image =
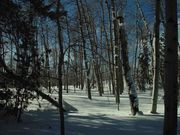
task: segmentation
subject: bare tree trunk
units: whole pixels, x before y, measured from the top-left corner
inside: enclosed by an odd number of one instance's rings
[[[44,44],[45,52],[45,74],[47,75],[47,79],[45,79],[46,81],[45,86],[48,88],[49,92],[50,93],[51,93],[51,89],[50,76],[50,72],[49,57],[50,49],[49,48],[48,33],[48,27],[46,24],[46,29],[44,30],[42,25],[42,32]]]
[[[4,47],[2,35],[2,32],[0,30],[0,56],[4,62]],[[0,63],[0,71],[3,72],[4,72],[4,69],[2,63]],[[4,87],[5,84],[3,83],[2,85],[4,86],[0,86],[0,87]],[[1,80],[0,81],[5,81],[3,79]]]
[[[84,86],[84,80],[83,67],[83,49],[81,45],[79,47],[79,54],[80,68],[80,89],[83,90]]]
[[[62,33],[61,26],[59,18],[57,18],[56,23],[57,23],[58,31],[58,36],[59,52],[59,56],[58,71],[58,78],[59,90],[58,94],[59,98],[58,101],[59,99],[59,105],[60,105],[59,109],[60,119],[60,135],[65,135],[65,129],[64,118],[63,103],[63,98],[62,93],[63,89],[62,82],[62,75],[64,60],[63,45],[62,37]],[[60,1],[58,0],[57,5],[57,11],[59,11],[60,5]]]
[[[114,26],[114,35],[115,39],[114,52],[114,69],[115,67],[114,71],[115,71],[114,75],[115,83],[116,101],[118,105],[118,109],[119,111],[120,97],[120,90],[122,93],[123,89],[123,83],[122,70],[120,58],[120,47],[119,32],[119,27],[117,15],[116,13],[114,0],[111,0],[112,9],[112,13]]]
[[[159,59],[159,34],[160,18],[160,0],[156,0],[156,15],[155,30],[155,47],[154,51],[155,49],[154,54],[155,58],[154,59],[154,71],[153,86],[152,102],[152,106],[151,113],[156,113],[157,107],[158,93],[159,77],[160,66]]]
[[[133,77],[134,77],[134,80],[136,80],[136,76],[138,75],[136,73],[137,73],[136,71],[137,71],[137,67],[136,66],[137,66],[137,53],[138,53],[138,49],[139,49],[139,32],[138,32],[138,18],[136,18],[136,44],[135,44],[135,56],[134,56],[134,73],[133,72],[134,76]],[[137,15],[136,16],[137,17]],[[136,13],[137,14],[137,13]]]
[[[54,36],[55,36],[55,44],[54,49],[55,47],[54,52],[54,76],[58,78],[57,75],[58,77],[58,59],[59,55],[58,51],[59,53],[57,42],[58,44],[58,36],[56,32]],[[58,83],[56,79],[55,81],[55,85],[58,86]]]
[[[110,64],[109,66],[112,66],[109,68],[111,68],[110,72],[112,83],[112,90],[114,95],[115,93],[115,85],[114,72],[115,74],[114,68],[115,70],[114,65],[114,58],[113,43],[113,38],[112,23],[111,9],[110,5],[107,0],[105,0],[108,11],[108,16],[110,28],[110,40],[109,53],[112,52],[111,53],[111,57],[110,57],[110,53],[109,56],[109,60]],[[110,58],[111,58],[111,61],[110,59]]]
[[[144,15],[142,8],[141,8],[139,0],[136,0],[136,4],[137,8],[138,9],[142,19],[147,32],[150,32],[148,25],[148,24]]]
[[[66,71],[67,69],[66,76],[66,91],[68,94],[69,89],[68,84],[69,86],[69,72],[70,58],[70,54],[71,48],[70,47],[71,41],[70,32],[69,25],[68,18],[66,15],[66,22],[67,28],[68,42],[68,48],[69,46],[68,52],[68,56],[67,67]]]
[[[77,55],[78,55],[75,47],[73,51],[74,59],[74,70],[75,74],[74,81],[74,92],[77,86],[78,88],[78,79],[79,81],[78,77],[79,79],[78,72],[78,62]]]
[[[100,65],[98,64],[97,47],[98,44],[96,38],[96,32],[93,30],[97,29],[95,27],[94,21],[92,17],[89,13],[87,1],[85,0],[85,5],[83,6],[82,0],[80,0],[82,11],[84,16],[84,20],[86,25],[88,37],[91,45],[92,62],[91,65],[93,66],[89,66],[89,70],[93,76],[90,77],[90,78],[92,82],[92,86],[94,89],[95,85],[95,78],[97,83],[99,94],[101,97],[102,95],[102,89],[100,81],[100,75],[99,73],[100,69]],[[86,8],[86,9],[84,8],[85,6]]]
[[[88,98],[91,100],[92,99],[91,94],[90,82],[90,78],[89,74],[90,76],[90,71],[88,67],[88,64],[86,50],[86,43],[84,35],[83,27],[82,18],[81,11],[79,3],[79,0],[76,0],[76,2],[78,10],[79,16],[80,30],[83,47],[83,51],[84,59],[86,74],[86,85],[88,94]]]
[[[125,75],[125,79],[129,88],[129,97],[130,101],[131,111],[133,115],[136,115],[136,113],[139,113],[139,106],[138,99],[136,91],[135,83],[134,83],[132,75],[131,70],[129,63],[128,54],[128,45],[127,41],[126,36],[124,25],[123,15],[122,14],[117,17],[119,20],[119,24],[120,24],[119,28],[119,32],[121,47],[121,52],[123,64],[123,67]]]
[[[100,78],[100,66],[98,62],[97,49],[97,44],[98,46],[96,35],[94,20],[93,20],[88,11],[88,10],[86,6],[86,11],[83,5],[82,0],[80,0],[81,8],[82,6],[82,11],[85,22],[89,40],[91,45],[91,50],[93,61],[93,66],[92,66],[94,70],[95,75],[98,87],[99,95],[102,96],[103,90],[103,89]],[[87,2],[86,5],[87,6]],[[93,78],[94,80],[94,77]]]
[[[111,93],[111,82],[113,82],[113,74],[111,68],[112,67],[111,60],[111,59],[110,44],[107,31],[106,28],[105,22],[105,18],[104,3],[103,5],[104,1],[105,0],[100,0],[100,4],[102,12],[101,23],[101,41],[100,39],[101,44],[101,48],[103,48],[103,31],[105,35],[106,45],[108,61],[109,62],[108,65],[109,73],[108,71],[108,76],[109,90]],[[104,51],[101,51],[101,55],[102,53]]]
[[[91,16],[91,26],[93,37],[95,43],[94,44],[93,49],[95,53],[95,58],[94,56],[95,62],[94,60],[95,68],[95,72],[98,85],[99,92],[102,94],[104,93],[103,85],[102,74],[101,67],[102,67],[100,63],[100,61],[98,55],[99,51],[98,53],[98,39],[96,31],[95,22],[95,21]],[[104,54],[102,53],[101,53],[102,55]]]
[[[166,19],[165,38],[166,49],[165,64],[165,106],[164,125],[164,135],[177,135],[177,107],[178,89],[178,85],[177,81],[178,69],[177,61],[178,55],[178,36],[177,17],[177,0],[167,0],[165,1],[166,9]]]
[[[13,68],[13,42],[11,38],[11,48],[10,52],[11,50],[10,57],[10,66],[12,70]]]

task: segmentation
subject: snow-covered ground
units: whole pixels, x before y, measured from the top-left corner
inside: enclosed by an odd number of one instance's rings
[[[70,111],[65,113],[65,131],[66,135],[121,135],[119,134],[128,135],[163,135],[163,116],[164,112],[163,99],[160,98],[158,101],[158,108],[157,110],[158,114],[150,114],[151,104],[151,100],[149,92],[139,93],[139,101],[140,109],[145,114],[141,116],[130,116],[130,111],[129,100],[126,92],[121,97],[120,109],[118,112],[115,102],[115,98],[107,92],[102,96],[104,97],[99,97],[97,92],[93,89],[92,96],[92,101],[89,100],[85,91],[82,91],[77,89],[75,93],[73,87],[69,94],[64,93],[64,98],[65,102],[65,109]],[[36,100],[29,106],[27,111],[23,115],[23,122],[17,124],[16,122],[11,119],[0,120],[0,135],[59,135],[59,115],[57,109],[45,100],[39,100],[41,107],[39,109],[39,104]],[[178,115],[179,119],[178,124],[178,135],[180,135],[180,111],[178,108]],[[51,96],[57,96],[55,93]]]

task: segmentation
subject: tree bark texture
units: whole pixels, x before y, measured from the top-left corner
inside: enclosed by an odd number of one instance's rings
[[[65,129],[64,118],[63,103],[63,97],[62,93],[63,89],[62,79],[63,75],[62,73],[63,71],[64,57],[63,48],[62,33],[60,21],[60,18],[57,18],[56,22],[57,24],[58,32],[58,36],[59,52],[59,56],[58,71],[58,80],[59,78],[58,82],[59,88],[58,94],[59,98],[58,99],[60,107],[59,107],[60,123],[60,135],[65,135]],[[57,5],[57,11],[59,11],[60,5],[60,1],[58,0]]]
[[[158,92],[159,79],[160,71],[159,55],[160,51],[159,53],[159,35],[160,19],[160,0],[156,0],[156,15],[155,30],[155,42],[154,46],[155,44],[154,49],[154,70],[153,85],[152,101],[152,106],[151,113],[156,113],[157,108]]]
[[[177,0],[167,0],[165,1],[166,9],[166,19],[165,38],[166,51],[165,62],[165,106],[164,125],[164,135],[176,135],[177,133],[177,107],[178,89],[178,85],[177,81],[178,69],[177,61],[178,55],[178,36],[177,17]]]
[[[131,109],[132,115],[137,115],[135,114],[139,112],[139,107],[138,98],[135,85],[132,75],[131,70],[129,63],[128,54],[128,45],[127,41],[126,36],[124,25],[123,16],[121,15],[118,16],[119,22],[119,37],[120,39],[122,60],[125,77],[126,83],[127,81],[128,88],[129,92],[128,90],[129,96]]]
[[[80,30],[82,42],[83,48],[83,52],[84,60],[85,68],[86,72],[85,70],[86,74],[86,85],[88,94],[88,98],[91,100],[92,99],[91,92],[90,82],[90,78],[89,74],[90,76],[90,71],[88,67],[88,64],[86,50],[86,41],[84,37],[83,25],[82,21],[81,8],[80,10],[79,0],[76,0],[77,8],[78,8],[79,18]]]

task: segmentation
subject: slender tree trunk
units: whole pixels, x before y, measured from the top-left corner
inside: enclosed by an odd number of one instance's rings
[[[13,68],[13,43],[11,38],[11,48],[10,52],[11,50],[10,57],[10,66],[12,70]]]
[[[140,5],[140,1],[138,0],[136,0],[136,4],[137,8],[138,9],[142,19],[147,32],[150,32],[148,25],[148,24],[145,17],[142,9]]]
[[[73,51],[74,59],[74,65],[75,63],[74,68],[75,75],[74,80],[74,86],[75,88],[78,87],[78,82],[79,78],[78,73],[78,65],[77,52],[75,47],[74,49],[74,53]],[[74,90],[75,92],[75,89]]]
[[[113,84],[113,74],[111,60],[111,55],[110,44],[107,31],[106,28],[105,22],[105,18],[104,3],[103,5],[104,1],[105,0],[100,0],[100,3],[102,11],[101,24],[101,47],[103,47],[103,41],[102,43],[103,39],[103,32],[105,33],[106,45],[108,61],[109,62],[108,65],[109,73],[108,77],[109,87],[110,93],[111,91],[111,81]]]
[[[119,25],[120,23],[119,30],[119,34],[121,46],[121,52],[123,64],[123,67],[125,75],[125,79],[129,88],[127,89],[129,89],[128,94],[129,92],[129,97],[130,101],[131,111],[133,115],[136,115],[136,113],[139,113],[139,107],[138,98],[135,85],[132,75],[131,70],[129,63],[128,54],[128,44],[126,39],[126,35],[124,27],[124,22],[123,18],[124,19],[122,15],[120,15],[116,18],[119,18]]]
[[[83,67],[83,49],[81,44],[79,47],[79,54],[80,68],[80,89],[83,90],[84,86],[84,80]],[[80,44],[80,43],[79,42],[79,44]]]
[[[102,67],[100,63],[100,60],[97,59],[99,59],[98,54],[99,53],[98,50],[98,39],[96,31],[95,22],[95,21],[91,16],[91,26],[94,42],[93,49],[95,53],[95,62],[94,60],[95,68],[94,66],[95,70],[95,73],[98,85],[98,88],[101,94],[105,93],[104,92],[103,85],[102,77],[100,76],[102,75],[101,68]],[[102,55],[104,54],[102,53],[101,53]]]
[[[136,68],[137,62],[137,56],[139,45],[139,38],[138,25],[138,18],[136,18],[136,43],[135,50],[134,63],[134,77],[133,75],[134,79],[135,80],[136,80],[137,74],[136,75],[137,71],[136,73],[137,69],[136,70],[137,66]],[[137,17],[137,16],[136,15],[136,17]]]
[[[68,52],[68,56],[67,67],[66,71],[67,69],[66,76],[66,91],[68,94],[69,89],[68,84],[69,86],[69,72],[70,58],[70,54],[71,48],[70,47],[71,41],[70,32],[69,25],[68,18],[66,15],[66,22],[67,28],[68,42],[68,48],[69,46]]]
[[[121,64],[120,57],[120,49],[119,34],[119,28],[118,21],[116,13],[114,0],[111,0],[112,10],[112,14],[114,26],[114,35],[115,39],[114,52],[114,69],[115,67],[114,71],[115,71],[114,75],[115,83],[116,101],[118,105],[118,109],[119,111],[120,97],[120,92],[122,88],[121,85],[122,85],[121,81],[123,80],[120,80],[120,75],[122,75],[121,65],[120,62]]]
[[[113,33],[112,28],[113,30],[112,23],[111,9],[110,5],[107,0],[105,0],[108,12],[108,17],[109,23],[110,29],[109,27],[110,33],[110,40],[109,53],[111,53],[111,59],[110,61],[110,57],[109,55],[109,60],[111,68],[110,73],[111,77],[112,87],[113,94],[115,94],[115,85],[114,72],[115,74],[114,68],[115,70],[114,65],[114,58],[113,43]]]
[[[96,38],[96,32],[94,31],[95,27],[94,21],[88,12],[87,7],[86,10],[85,9],[83,6],[82,0],[80,0],[81,8],[82,6],[82,11],[85,22],[89,40],[91,45],[91,50],[93,61],[92,67],[93,67],[96,79],[98,87],[99,95],[102,96],[102,90],[103,92],[102,88],[103,89],[100,78],[100,65],[98,64],[97,49],[97,43],[98,45]],[[87,6],[87,2],[86,5]],[[94,80],[94,77],[93,78]]]
[[[54,36],[55,36],[55,55],[54,53],[55,56],[54,63],[55,77],[59,78],[57,77],[58,75],[58,61],[59,55],[58,51],[59,53],[58,47],[58,43],[57,45],[58,41],[58,35],[56,32]],[[55,85],[58,86],[58,83],[56,79]]]
[[[42,30],[44,43],[45,53],[45,71],[47,76],[47,80],[45,85],[47,86],[49,93],[51,93],[51,89],[50,78],[50,73],[49,58],[49,53],[50,53],[48,37],[49,36],[48,33],[48,26],[46,26],[45,33],[44,32],[43,34],[44,30]]]
[[[84,61],[85,65],[86,75],[86,85],[88,94],[88,98],[91,100],[92,99],[91,94],[90,82],[90,78],[89,74],[90,76],[90,71],[88,67],[87,55],[86,50],[86,41],[85,40],[83,28],[82,18],[79,2],[79,0],[76,0],[76,2],[78,10],[79,16],[80,30],[82,42],[83,48]]]
[[[45,45],[46,59],[46,65],[48,80],[48,89],[50,94],[51,92],[51,85],[50,72],[50,67],[49,56],[51,51],[49,47],[49,39],[48,30],[48,26],[46,26],[46,38]]]
[[[58,95],[59,97],[58,101],[59,99],[59,105],[60,105],[59,109],[60,119],[60,135],[65,135],[65,129],[64,118],[63,103],[63,98],[62,94],[63,88],[62,80],[63,74],[62,76],[63,69],[64,57],[63,48],[62,33],[61,26],[59,18],[57,18],[56,23],[57,23],[58,31],[58,36],[59,52],[59,56],[58,71],[58,78],[59,90]],[[57,5],[57,11],[59,11],[60,5],[60,1],[58,0]]]
[[[4,47],[2,35],[2,32],[0,30],[0,59],[1,57],[4,62]],[[4,72],[4,69],[2,64],[0,62],[0,71]],[[4,83],[3,85],[5,85]],[[1,81],[2,81],[2,80],[1,79]],[[3,87],[3,86],[2,85],[2,87]]]
[[[159,77],[160,68],[159,57],[159,34],[160,18],[160,0],[156,0],[156,15],[155,30],[155,47],[154,51],[155,49],[154,54],[155,58],[154,59],[154,70],[153,85],[152,101],[152,106],[151,113],[156,113],[157,107],[158,93]]]
[[[165,38],[166,51],[165,60],[165,105],[164,125],[164,135],[177,135],[177,108],[178,88],[177,78],[178,74],[178,67],[177,63],[178,53],[178,35],[177,16],[177,0],[167,0],[165,1],[166,9],[166,19]]]

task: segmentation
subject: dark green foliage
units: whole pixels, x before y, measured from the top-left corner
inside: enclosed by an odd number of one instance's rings
[[[28,90],[34,89],[34,86],[39,86],[39,82],[38,79],[40,75],[40,65],[37,46],[37,41],[35,40],[35,36],[36,28],[33,24],[33,15],[29,15],[31,8],[30,10],[27,6],[27,9],[22,8],[21,5],[16,5],[13,1],[7,0],[9,1],[3,0],[0,4],[0,30],[4,30],[2,32],[2,36],[5,35],[9,35],[10,39],[8,39],[1,37],[2,40],[7,41],[7,46],[9,44],[9,40],[12,40],[11,45],[12,43],[14,44],[16,49],[15,52],[14,59],[16,63],[16,71],[11,70],[6,64],[5,60],[3,58],[4,54],[1,53],[0,58],[1,56],[1,63],[4,70],[0,71],[0,75],[7,80],[6,86],[11,85],[12,86],[11,82],[14,82],[13,85],[16,89],[3,89],[0,94],[1,94],[2,100],[7,101],[1,104],[5,103],[4,109],[8,111],[9,110],[14,110],[15,108],[14,114],[18,114],[17,119],[19,122],[21,115],[22,111],[27,107],[29,103],[29,99],[33,99],[34,97],[33,92]],[[23,80],[31,80],[34,84],[29,87],[27,83],[24,83],[20,81]],[[11,75],[15,73],[17,74],[19,78]],[[2,42],[1,46],[5,46],[6,44]]]
[[[3,98],[2,99],[1,109],[5,109],[8,112],[14,112],[17,117],[18,122],[21,118],[21,114],[25,108],[27,108],[29,104],[29,100],[36,98],[40,95],[47,100],[57,107],[59,107],[59,103],[38,89],[41,83],[40,79],[41,74],[44,74],[41,69],[41,64],[44,62],[39,54],[38,45],[39,44],[38,37],[38,26],[37,22],[43,18],[48,18],[53,21],[57,20],[61,16],[66,14],[60,3],[58,10],[56,5],[56,1],[49,3],[44,0],[20,0],[16,1],[12,0],[1,0],[0,5],[0,78],[3,78],[0,88],[3,88],[1,94]],[[14,62],[13,67],[9,67],[8,62],[10,62],[4,58],[7,57],[6,52],[4,52],[4,48],[7,47],[7,49],[10,45],[13,46],[11,52],[13,52],[12,58]],[[11,91],[13,93],[10,95],[7,90]],[[50,53],[51,50],[48,49],[47,51]],[[59,79],[53,78],[57,81]],[[6,83],[3,81],[6,80]],[[37,94],[33,93],[36,92]]]

